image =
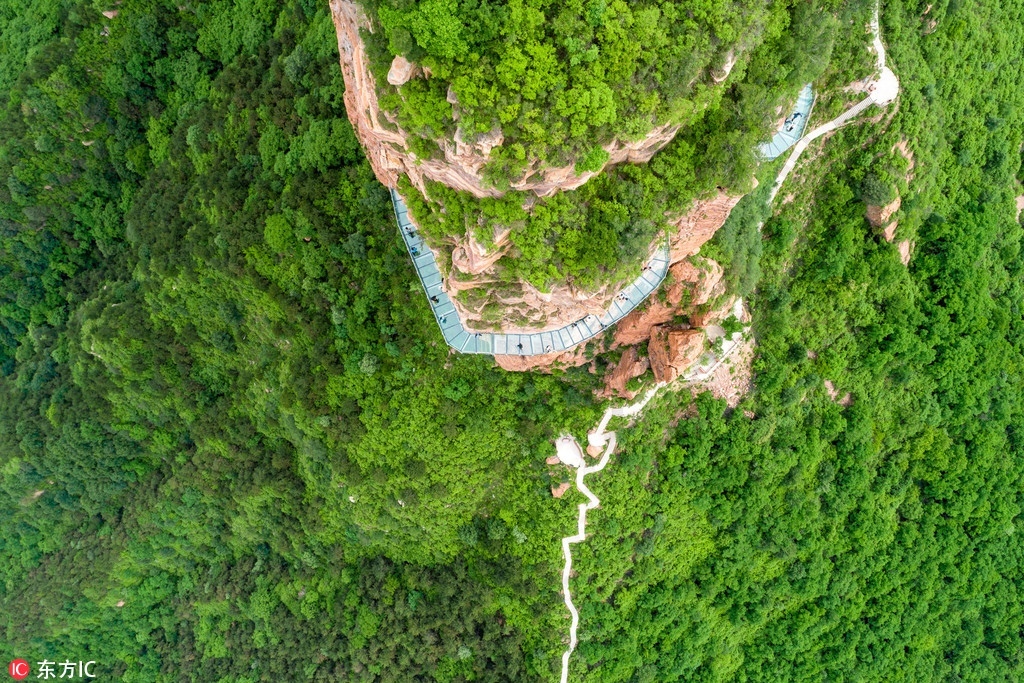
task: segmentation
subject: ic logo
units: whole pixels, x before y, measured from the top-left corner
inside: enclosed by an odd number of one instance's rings
[[[15,659],[9,663],[8,671],[10,676],[14,679],[20,681],[28,677],[30,671],[30,667],[28,662],[22,659]]]

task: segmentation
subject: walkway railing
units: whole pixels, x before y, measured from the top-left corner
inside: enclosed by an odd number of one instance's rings
[[[531,356],[568,350],[599,335],[622,319],[659,287],[668,273],[670,256],[667,242],[660,247],[644,266],[640,276],[623,288],[602,316],[589,315],[556,330],[532,333],[510,334],[479,332],[466,329],[453,303],[442,287],[443,279],[434,255],[409,217],[406,205],[395,189],[390,190],[400,232],[406,245],[446,343],[455,350],[464,353]]]
[[[769,161],[777,158],[801,139],[809,119],[814,97],[811,84],[807,84],[800,92],[792,112],[770,141],[759,146],[759,153],[762,158]]]

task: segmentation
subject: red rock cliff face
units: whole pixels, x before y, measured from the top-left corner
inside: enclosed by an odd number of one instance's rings
[[[620,321],[616,327],[612,343],[607,350],[638,345],[647,342],[651,357],[650,364],[659,381],[670,381],[685,371],[687,366],[700,357],[694,355],[705,339],[703,328],[726,317],[733,301],[721,303],[723,268],[713,261],[695,256],[700,249],[722,226],[741,197],[720,191],[718,195],[710,199],[698,201],[688,213],[670,221],[676,230],[671,236],[670,277],[663,297],[657,292],[643,305]],[[580,346],[568,352],[526,357],[514,356],[495,356],[499,367],[511,371],[548,370],[554,367],[578,366],[589,362]],[[629,397],[620,376],[630,374],[631,370],[615,367],[602,394]],[[689,316],[691,329],[671,324],[677,316]]]
[[[676,263],[698,252],[701,246],[710,239],[725,222],[732,211],[743,195],[731,195],[720,189],[716,197],[697,201],[689,212],[669,221],[675,229],[671,238],[671,262]]]
[[[329,0],[336,29],[342,68],[346,89],[344,100],[349,118],[378,179],[388,187],[395,187],[400,175],[405,174],[420,191],[425,193],[425,179],[433,180],[480,197],[496,197],[503,193],[486,185],[482,177],[482,170],[492,149],[504,143],[500,129],[466,141],[457,133],[453,139],[435,140],[443,154],[443,159],[420,159],[408,149],[409,134],[379,109],[375,80],[369,69],[369,61],[359,34],[360,28],[370,30],[370,24],[363,10],[352,0]],[[533,192],[540,196],[548,196],[558,191],[577,189],[601,171],[576,174],[572,166],[546,169],[535,162],[518,182],[512,182],[513,189]],[[645,163],[660,149],[673,139],[680,126],[667,124],[655,128],[641,140],[629,142],[615,140],[603,146],[610,156],[609,165],[624,163]],[[412,64],[391,79],[394,84],[423,73]]]

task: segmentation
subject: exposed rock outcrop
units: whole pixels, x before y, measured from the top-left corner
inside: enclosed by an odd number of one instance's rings
[[[896,229],[898,225],[896,221],[890,221],[890,218],[900,209],[902,201],[901,197],[897,196],[894,200],[884,206],[872,205],[868,205],[866,209],[867,218],[873,227],[882,229],[883,236],[888,242],[892,242],[895,236]]]
[[[512,355],[495,355],[494,358],[497,365],[501,368],[508,371],[550,370],[555,367],[573,367],[582,365],[589,361],[584,352],[585,345],[582,344],[568,351],[539,355],[528,356]]]
[[[909,264],[913,250],[914,244],[911,240],[903,240],[898,243],[898,250],[900,257],[901,263],[906,266]]]
[[[690,317],[690,322],[691,326],[699,328],[707,328],[721,322],[730,316],[733,312],[733,308],[735,304],[735,297],[730,297],[720,305],[714,308],[704,307],[694,313]]]
[[[735,50],[729,50],[721,67],[717,68],[712,71],[712,79],[716,84],[724,82],[728,77],[737,61],[737,56]]]
[[[452,254],[452,266],[467,275],[480,275],[492,267],[506,253],[509,242],[510,231],[505,229],[495,235],[493,241],[493,247],[489,249],[477,241],[472,234],[462,239],[456,239]]]
[[[706,336],[702,330],[692,329],[682,329],[658,326],[652,332],[649,344],[650,364],[657,382],[670,382],[675,380],[700,358],[704,350]]]
[[[482,171],[492,149],[504,142],[499,130],[468,139],[460,128],[451,139],[439,138],[434,140],[440,148],[442,158],[421,159],[411,152],[407,141],[410,135],[379,108],[375,79],[370,71],[367,54],[359,34],[361,28],[368,31],[372,28],[363,10],[353,0],[331,0],[330,4],[337,33],[342,70],[346,88],[344,99],[349,118],[378,180],[390,187],[396,187],[399,175],[405,174],[421,192],[425,192],[425,180],[430,179],[478,197],[497,197],[504,193],[484,183]],[[558,191],[578,188],[601,171],[576,174],[573,165],[549,168],[535,162],[529,166],[522,178],[510,184],[513,189],[533,192],[540,196],[548,196]],[[679,125],[665,124],[656,127],[640,139],[633,141],[613,140],[603,146],[610,156],[606,166],[623,163],[645,163],[672,139],[679,130]],[[416,66],[401,57],[395,57],[387,81],[393,85],[402,85],[415,76]],[[449,89],[448,100],[453,106],[453,129],[458,118],[458,98],[454,90]]]
[[[403,85],[413,78],[415,74],[416,66],[404,57],[398,54],[393,60],[387,76],[387,81],[391,84],[397,86]]]
[[[627,385],[630,380],[644,374],[650,368],[649,359],[639,357],[636,346],[630,346],[623,353],[621,358],[614,368],[605,378],[605,387],[598,396],[602,398],[620,397],[632,400],[640,392],[627,390]]]
[[[527,282],[502,282],[497,277],[489,278],[483,275],[467,280],[452,278],[446,282],[449,294],[462,292],[466,294],[453,296],[452,300],[466,328],[475,331],[502,331],[508,333],[533,333],[558,329],[590,315],[602,316],[617,292],[606,286],[595,292],[580,290],[570,282],[553,286],[549,292],[542,292]]]
[[[710,239],[719,228],[724,224],[732,210],[742,197],[742,195],[731,195],[720,189],[718,193],[713,199],[698,200],[690,211],[683,215],[669,221],[674,229],[671,239],[671,262],[675,263],[698,252],[701,246]]]
[[[480,296],[455,297],[455,304],[466,326],[477,331],[495,330],[532,332],[555,329],[590,315],[602,316],[616,292],[607,287],[595,292],[579,290],[571,283],[556,286],[549,292],[541,292],[527,283],[514,283],[496,287],[499,275],[488,276],[488,269],[497,261],[506,245],[507,233],[495,236],[495,249],[489,252],[469,239],[459,243],[452,255],[453,265],[463,273],[475,275],[472,279],[453,278],[449,285],[452,291],[480,290]],[[630,314],[616,326],[613,348],[644,342],[653,326],[669,322],[677,315],[685,315],[717,294],[721,276],[721,267],[707,259],[697,265],[683,261],[698,251],[724,223],[741,197],[720,191],[714,198],[697,201],[690,211],[671,222],[675,230],[671,238],[671,282],[664,297],[652,296],[642,308]],[[692,307],[686,311],[678,310],[684,304]]]
[[[701,259],[698,266],[688,260],[673,264],[669,272],[670,284],[666,289],[664,299],[656,295],[652,296],[644,306],[630,313],[615,327],[613,347],[637,344],[647,341],[653,327],[670,322],[678,315],[688,315],[697,307],[702,306],[719,293],[723,271],[719,264],[709,259]]]
[[[850,392],[847,392],[839,399],[839,391],[831,380],[825,380],[824,383],[825,388],[831,400],[845,407],[852,405],[852,397]]]
[[[1017,218],[1020,219],[1021,214],[1024,213],[1024,195],[1016,197]]]

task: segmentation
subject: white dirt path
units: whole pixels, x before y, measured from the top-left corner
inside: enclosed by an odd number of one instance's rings
[[[604,450],[598,464],[589,467],[585,466],[578,467],[575,480],[577,489],[587,497],[587,502],[579,505],[577,534],[562,538],[562,545],[565,562],[562,573],[562,586],[565,605],[571,614],[570,639],[568,648],[562,655],[561,683],[567,683],[570,657],[577,645],[577,634],[579,622],[579,614],[572,601],[570,589],[570,579],[572,568],[572,558],[570,545],[584,541],[586,537],[586,515],[588,511],[598,507],[601,502],[585,484],[584,477],[588,474],[599,472],[604,469],[616,447],[617,442],[615,432],[606,432],[611,417],[628,417],[637,415],[665,384],[660,383],[647,391],[643,399],[625,407],[607,408],[597,428],[588,435],[589,445],[603,446]]]
[[[586,485],[584,479],[587,474],[599,472],[605,468],[617,445],[616,432],[607,430],[611,417],[632,417],[638,415],[666,384],[659,383],[647,391],[642,399],[625,407],[608,408],[595,429],[587,435],[589,445],[604,448],[599,462],[593,466],[578,466],[575,481],[577,489],[587,498],[587,502],[579,505],[577,533],[561,539],[565,562],[562,573],[562,589],[565,604],[571,615],[569,644],[562,656],[560,683],[568,683],[569,661],[578,643],[579,613],[572,600],[570,586],[572,567],[571,545],[586,540],[586,516],[588,511],[599,507],[600,501]],[[898,77],[886,66],[885,48],[881,41],[878,19],[877,3],[871,24],[878,74],[868,86],[868,96],[836,118],[814,129],[797,142],[790,157],[777,177],[768,201],[772,202],[802,153],[812,141],[848,123],[873,104],[883,107],[893,101],[899,93]],[[724,345],[721,355],[707,368],[699,367],[692,369],[683,379],[684,383],[699,382],[709,378],[714,372],[742,343],[742,337],[738,335]],[[737,301],[737,308],[741,310],[742,301]]]
[[[880,36],[878,16],[878,5],[876,5],[870,26],[873,33],[873,47],[876,53],[876,68],[878,72],[872,82],[867,85],[868,94],[863,100],[830,121],[816,128],[799,140],[794,147],[793,151],[777,177],[768,201],[772,202],[788,176],[793,170],[799,158],[812,141],[847,124],[873,104],[884,107],[895,99],[899,91],[899,80],[886,64],[886,52]]]

